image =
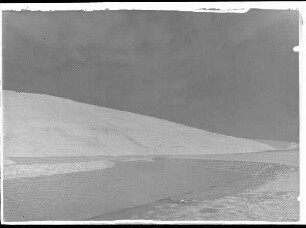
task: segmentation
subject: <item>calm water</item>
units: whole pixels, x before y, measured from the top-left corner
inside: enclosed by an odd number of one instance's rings
[[[135,161],[131,162],[120,162],[110,169],[87,172],[63,174],[50,176],[17,179],[4,181],[4,217],[5,221],[70,220],[81,220],[100,215],[105,213],[139,205],[152,201],[210,186],[220,184],[239,179],[246,176],[246,174],[202,167],[198,166],[192,166],[187,164],[164,161],[145,162],[141,161]]]

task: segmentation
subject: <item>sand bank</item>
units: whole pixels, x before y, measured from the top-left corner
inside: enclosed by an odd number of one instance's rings
[[[49,175],[68,173],[77,172],[91,171],[96,170],[110,168],[114,165],[114,163],[106,160],[101,161],[82,162],[74,163],[66,163],[46,164],[42,164],[20,165],[11,165],[4,168],[4,180],[11,179],[27,177],[33,177]]]

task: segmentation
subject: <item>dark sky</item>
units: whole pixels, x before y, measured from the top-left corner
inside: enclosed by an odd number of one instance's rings
[[[251,10],[247,13],[240,14],[162,11],[100,11],[90,12],[76,11],[40,12],[3,12],[3,87],[10,90],[49,94],[87,103],[148,115],[223,134],[246,138],[291,141],[298,141],[299,86],[298,81],[298,53],[293,52],[293,47],[298,45],[298,11]]]

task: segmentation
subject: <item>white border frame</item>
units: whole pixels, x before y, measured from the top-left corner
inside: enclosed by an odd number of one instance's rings
[[[87,3],[40,3],[38,4],[34,3],[0,4],[0,19],[1,23],[0,40],[2,45],[2,11],[8,10],[17,11],[25,10],[36,11],[53,11],[76,10],[92,11],[105,10],[152,10],[175,11],[211,12],[218,13],[245,13],[251,8],[263,9],[296,10],[300,11],[300,39],[299,46],[294,48],[294,51],[299,51],[299,64],[300,94],[299,98],[300,112],[300,151],[299,155],[300,161],[300,197],[298,198],[300,202],[300,222],[264,222],[242,221],[179,221],[175,222],[163,221],[139,220],[97,221],[45,221],[23,222],[7,222],[3,221],[3,137],[3,125],[2,106],[3,102],[2,89],[2,48],[0,51],[0,65],[1,75],[0,79],[1,85],[1,135],[1,224],[57,224],[306,224],[306,198],[304,193],[306,193],[306,183],[301,179],[302,173],[306,174],[306,167],[301,163],[306,162],[306,157],[302,151],[306,148],[305,131],[305,121],[303,117],[306,113],[305,103],[306,99],[306,93],[303,87],[305,80],[303,77],[305,71],[304,64],[304,57],[303,53],[305,49],[305,29],[302,30],[303,25],[301,20],[306,20],[306,2],[288,1],[286,2],[199,2],[119,2]]]

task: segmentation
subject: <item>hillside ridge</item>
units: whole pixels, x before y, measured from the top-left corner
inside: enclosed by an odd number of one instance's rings
[[[77,156],[122,155],[160,155],[183,154],[221,154],[251,152],[273,150],[273,147],[261,142],[229,136],[219,134],[152,117],[78,102],[67,99],[44,94],[20,93],[13,91],[3,90],[4,148],[4,157],[11,157]]]

